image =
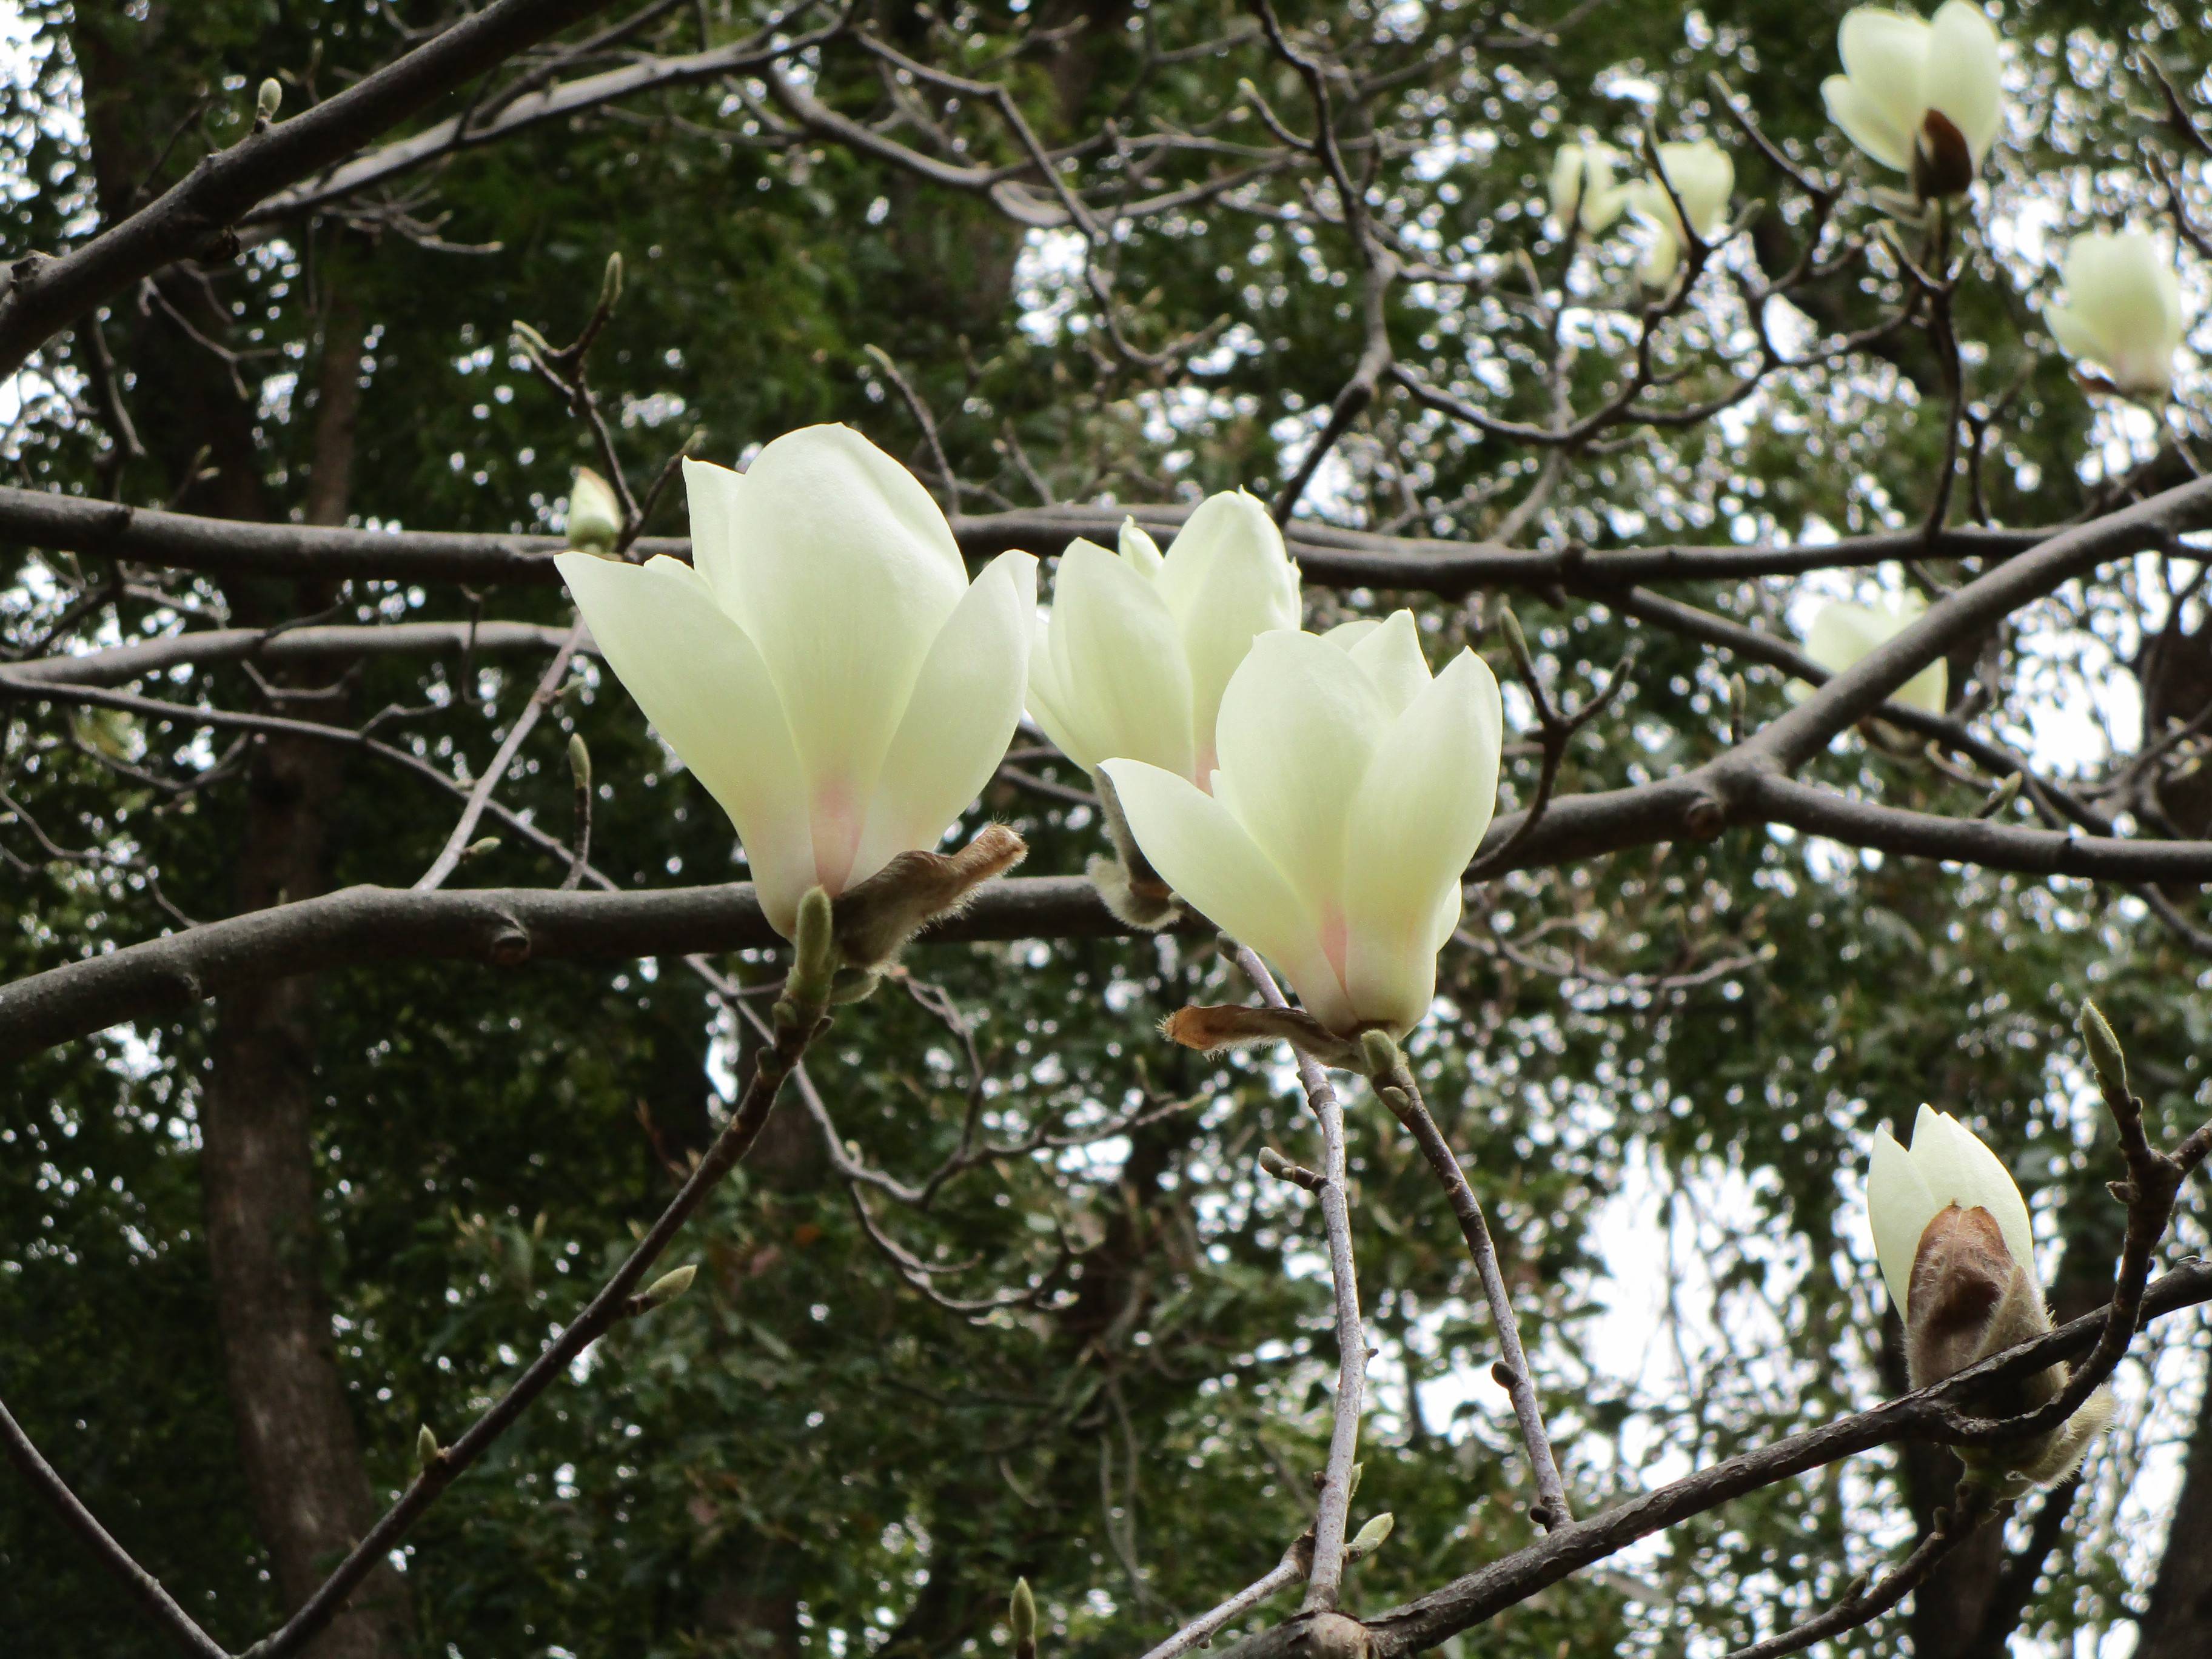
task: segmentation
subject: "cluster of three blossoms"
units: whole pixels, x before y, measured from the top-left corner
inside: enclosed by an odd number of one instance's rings
[[[910,474],[850,428],[828,425],[769,443],[745,473],[687,460],[694,563],[658,556],[640,566],[586,550],[560,555],[559,568],[607,664],[737,827],[768,921],[788,939],[812,890],[858,909],[926,860],[996,771],[1026,707],[1048,738],[1097,781],[1116,851],[1091,872],[1110,904],[1132,921],[1158,926],[1186,904],[1275,963],[1331,1039],[1411,1030],[1432,1001],[1437,954],[1460,920],[1462,878],[1493,817],[1504,728],[1499,686],[1486,664],[1464,647],[1432,675],[1411,611],[1304,632],[1297,572],[1265,509],[1241,491],[1208,498],[1164,552],[1131,521],[1115,551],[1079,539],[1061,556],[1050,616],[1037,617],[1035,558],[1005,552],[973,580],[939,507]],[[1881,1133],[1870,1176],[1869,1208],[1879,1258],[1906,1326],[1916,1382],[1927,1382],[2047,1327],[2020,1193],[1993,1154],[1950,1119],[1924,1110],[1909,1154]],[[2008,1480],[2054,1480],[2071,1468],[2111,1407],[2104,1397],[2003,1466]],[[593,512],[583,498],[571,503],[571,542],[588,540]],[[847,952],[865,984],[883,945]],[[2035,1383],[2044,1398],[2063,1381],[2057,1367]],[[922,908],[957,897],[937,884]]]

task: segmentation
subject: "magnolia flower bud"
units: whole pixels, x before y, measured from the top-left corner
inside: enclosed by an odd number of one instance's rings
[[[427,1471],[440,1458],[441,1449],[433,1431],[425,1425],[419,1427],[416,1445],[416,1459],[418,1469]]]
[[[1035,1654],[1037,1626],[1037,1612],[1033,1593],[1025,1577],[1018,1577],[1009,1604],[1008,1625],[1017,1655],[1025,1658]]]
[[[1929,21],[1885,9],[1862,6],[1845,15],[1838,34],[1844,73],[1825,80],[1821,92],[1830,118],[1863,152],[1880,165],[1906,174],[1915,195],[1923,201],[1961,194],[1970,187],[2003,122],[1997,31],[1973,0],[1947,0]]]
[[[623,529],[624,515],[616,493],[605,478],[590,468],[579,468],[575,473],[566,514],[566,533],[569,549],[611,556]]]
[[[1877,1133],[1869,1178],[1867,1209],[1881,1271],[1905,1326],[1908,1378],[1915,1389],[1930,1385],[2052,1328],[2035,1271],[2032,1231],[2026,1204],[2005,1166],[1979,1139],[1949,1116],[1922,1105],[1909,1149],[1899,1146],[1884,1126]],[[2024,1444],[1963,1454],[1971,1468],[1984,1468],[2009,1492],[2060,1480],[2076,1465],[2112,1413],[2112,1396],[2100,1389],[2067,1422]],[[2008,1386],[1994,1403],[2002,1415],[2017,1415],[2051,1401],[2063,1390],[2070,1371],[2060,1364]]]
[[[1662,289],[1673,283],[1687,240],[1684,223],[1700,242],[1710,244],[1718,240],[1728,228],[1729,201],[1735,183],[1732,159],[1711,140],[1670,143],[1658,145],[1659,167],[1674,195],[1657,179],[1640,179],[1625,189],[1627,209],[1650,228],[1650,242],[1638,270],[1644,282],[1654,289]]]
[[[260,82],[257,91],[255,125],[258,130],[264,130],[272,122],[281,108],[283,91],[280,82],[273,77],[266,77]]]
[[[1279,530],[1260,501],[1241,491],[1216,495],[1200,504],[1164,556],[1149,535],[1130,520],[1122,526],[1118,556],[1085,539],[1072,543],[1059,562],[1049,620],[1039,623],[1030,660],[1029,701],[1038,724],[1067,757],[1095,774],[1108,758],[1127,758],[1163,769],[1206,789],[1216,763],[1216,727],[1224,690],[1260,633],[1299,626],[1299,580]]]
[[[1034,613],[1035,561],[1024,552],[1001,554],[972,583],[942,512],[909,473],[849,428],[818,425],[769,443],[746,474],[689,459],[683,463],[692,514],[693,565],[660,556],[639,567],[571,552],[556,560],[606,660],[668,743],[735,823],[769,925],[791,938],[802,893],[818,884],[833,899],[873,876],[905,851],[931,849],[994,774],[1020,716]]]
[[[1364,1524],[1347,1547],[1344,1559],[1347,1565],[1375,1553],[1389,1537],[1395,1527],[1394,1513],[1386,1511],[1375,1516]]]
[[[1872,606],[1839,601],[1826,603],[1816,615],[1807,637],[1806,653],[1832,674],[1844,672],[1918,619],[1926,608],[1926,599],[1915,590],[1884,597]],[[1948,667],[1940,657],[1891,693],[1891,701],[1937,715],[1944,714],[1948,698]]]
[[[1431,678],[1410,611],[1348,623],[1322,636],[1287,630],[1261,635],[1221,698],[1218,763],[1209,794],[1180,775],[1140,760],[1115,758],[1104,763],[1142,853],[1184,901],[1274,963],[1288,978],[1311,1017],[1341,1038],[1372,1024],[1401,1035],[1424,1017],[1434,991],[1436,955],[1461,915],[1461,880],[1493,815],[1504,724],[1498,687],[1488,666],[1466,650]]]
[[[1626,204],[1626,190],[1614,184],[1614,171],[1620,152],[1604,143],[1563,144],[1554,156],[1548,179],[1550,213],[1562,235],[1570,223],[1578,221],[1581,231],[1587,235],[1600,235],[1617,220]]]
[[[2100,365],[2105,384],[2124,396],[2148,404],[2162,403],[2171,392],[2172,357],[2188,333],[2182,295],[2171,251],[2160,239],[2142,230],[2115,234],[2094,233],[2075,237],[2069,242],[2063,262],[2066,302],[2045,305],[2043,319],[2056,342],[2069,356]]]
[[[2084,1000],[2076,1024],[2088,1058],[2105,1092],[2124,1098],[2130,1094],[2124,1054],[2108,1021],[2094,1002]]]

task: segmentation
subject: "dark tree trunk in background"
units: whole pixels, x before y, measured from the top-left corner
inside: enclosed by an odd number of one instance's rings
[[[349,1405],[337,1367],[324,1276],[328,1251],[318,1222],[320,1185],[313,1146],[317,1103],[315,981],[300,976],[224,997],[216,1013],[204,1118],[202,1177],[228,1373],[246,1473],[281,1597],[288,1609],[302,1601],[374,1520],[375,1508]],[[263,739],[250,769],[234,907],[240,913],[311,896],[329,889],[331,820],[343,785],[344,752],[335,744],[278,737]],[[352,308],[340,300],[327,314],[307,517],[311,524],[342,524],[346,512],[360,386],[358,324]],[[404,1583],[386,1566],[373,1576],[313,1650],[318,1659],[394,1659],[406,1651],[409,1614]],[[351,699],[343,690],[305,684],[279,697],[280,712],[297,718],[347,720]],[[264,622],[327,606],[331,593],[286,591],[275,616],[256,617],[258,595],[234,595],[244,619]]]
[[[2164,1553],[2142,1623],[2136,1659],[2203,1659],[2212,1653],[2212,1376],[2208,1376],[2189,1447],[2182,1489],[2170,1526]]]
[[[374,1517],[373,1498],[333,1345],[312,1133],[316,1097],[313,981],[295,979],[224,999],[216,1010],[201,1112],[200,1176],[227,1380],[257,1528],[286,1608],[302,1601]],[[243,520],[269,519],[250,378],[241,384],[210,345],[231,337],[228,272],[181,268],[165,273],[140,304],[118,302],[114,319],[130,335],[126,352],[155,489],[187,510]],[[155,172],[179,114],[198,91],[163,25],[173,14],[158,8],[140,19],[101,8],[71,27],[103,217],[116,220],[170,179]],[[326,889],[328,826],[342,775],[336,745],[262,738],[251,763],[235,872],[234,908],[244,911],[309,896]],[[311,523],[343,522],[360,388],[358,320],[340,303],[327,316],[312,475],[305,505]],[[312,1651],[315,1659],[401,1659],[410,1647],[404,1582],[387,1567],[378,1571]],[[228,595],[239,621],[268,623],[329,605],[333,595],[284,586],[261,592],[240,586]],[[306,718],[343,718],[344,698],[283,698],[279,712]]]

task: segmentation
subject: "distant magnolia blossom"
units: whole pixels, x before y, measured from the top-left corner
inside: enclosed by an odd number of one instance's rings
[[[1860,7],[1845,15],[1838,34],[1844,73],[1826,79],[1821,90],[1829,116],[1864,154],[1881,166],[1905,174],[1914,194],[1923,200],[1961,194],[1970,187],[2002,125],[1999,39],[1994,26],[1972,0],[1946,0],[1930,21],[1884,8]]]
[[[569,549],[611,554],[623,529],[624,514],[614,490],[605,479],[591,468],[577,468],[565,515],[565,535]]]
[[[558,555],[558,566],[605,659],[666,741],[733,820],[769,924],[790,938],[801,896],[817,884],[835,898],[907,851],[932,849],[995,771],[1020,718],[1035,611],[1035,559],[1023,552],[1001,554],[972,583],[942,512],[911,474],[848,427],[817,425],[769,442],[746,473],[687,459],[694,564],[660,556],[638,566],[581,551]]]
[[[1806,640],[1806,654],[1832,674],[1844,672],[1916,621],[1925,611],[1926,601],[1917,591],[1886,596],[1871,606],[1846,601],[1829,601],[1816,614]],[[1948,665],[1939,657],[1890,694],[1890,700],[1938,715],[1945,711],[1948,700]]]
[[[1561,232],[1578,220],[1581,231],[1589,235],[1601,234],[1616,222],[1626,204],[1627,190],[1613,181],[1620,155],[1613,146],[1598,143],[1585,144],[1571,143],[1561,146],[1555,155],[1549,176],[1548,189],[1551,216]]]
[[[1061,753],[1094,774],[1109,757],[1144,761],[1205,787],[1216,763],[1216,723],[1225,688],[1260,634],[1299,625],[1300,582],[1278,527],[1261,502],[1241,490],[1215,495],[1199,505],[1164,554],[1133,520],[1123,524],[1117,555],[1085,539],[1073,542],[1059,561],[1050,617],[1039,623],[1030,659],[1029,708]]]
[[[1639,269],[1643,281],[1654,289],[1663,289],[1674,281],[1686,246],[1685,222],[1700,241],[1710,244],[1718,240],[1727,230],[1735,179],[1733,162],[1727,152],[1709,140],[1661,144],[1656,152],[1666,185],[1656,179],[1640,179],[1625,187],[1623,194],[1627,209],[1650,228],[1650,240]]]
[[[1289,630],[1261,635],[1223,696],[1211,794],[1176,772],[1132,758],[1103,763],[1142,854],[1185,902],[1281,969],[1311,1015],[1340,1036],[1374,1026],[1402,1035],[1425,1016],[1434,993],[1437,953],[1459,922],[1462,878],[1493,816],[1504,726],[1498,686],[1487,665],[1465,649],[1432,678],[1409,611],[1382,620],[1348,623],[1323,636]]]
[[[2090,233],[2071,240],[2063,260],[2065,301],[2045,307],[2045,322],[2058,344],[2069,356],[2097,364],[2112,389],[2146,403],[2162,403],[2171,392],[2173,356],[2188,333],[2183,297],[2171,249],[2160,238],[2137,228],[2118,233]]]
[[[1868,1179],[1868,1217],[1880,1268],[1905,1328],[1908,1380],[1914,1388],[1927,1387],[2052,1328],[2036,1270],[2030,1214],[2016,1184],[1996,1154],[1954,1118],[1923,1104],[1908,1146],[1899,1145],[1886,1126],[1877,1131]],[[2065,1422],[2027,1443],[1993,1453],[1963,1452],[1971,1472],[1991,1478],[2007,1494],[2059,1480],[2074,1469],[2112,1414],[2112,1395],[2100,1388]],[[2069,1372],[2057,1364],[2020,1381],[2017,1398],[2002,1402],[2008,1413],[2022,1413],[2058,1397]]]

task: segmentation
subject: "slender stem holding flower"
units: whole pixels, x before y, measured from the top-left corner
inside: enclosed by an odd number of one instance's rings
[[[1378,1096],[1411,1133],[1443,1188],[1476,1267],[1498,1330],[1502,1356],[1492,1373],[1510,1396],[1537,1489],[1538,1500],[1529,1510],[1530,1517],[1548,1531],[1571,1520],[1571,1512],[1545,1425],[1533,1376],[1522,1342],[1516,1314],[1483,1211],[1456,1157],[1425,1105],[1410,1069],[1400,1054],[1386,1077],[1376,1079]]]
[[[1342,1105],[1322,1065],[1301,1048],[1292,1048],[1307,1100],[1320,1127],[1323,1147],[1321,1196],[1334,1289],[1340,1366],[1329,1448],[1322,1480],[1304,1610],[1332,1610],[1340,1599],[1352,1482],[1364,1401],[1367,1348],[1360,1312],[1346,1188],[1346,1158]],[[1234,959],[1268,1006],[1284,1010],[1289,1005],[1263,963],[1248,946],[1235,946]]]

